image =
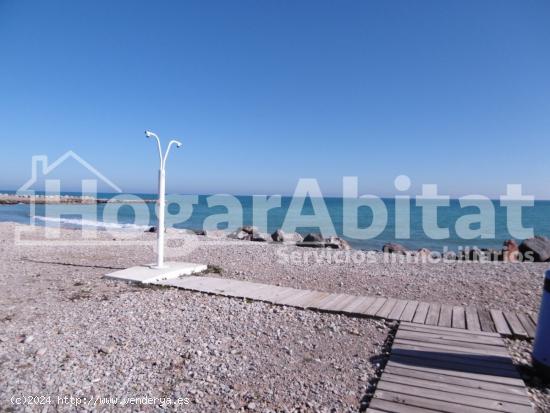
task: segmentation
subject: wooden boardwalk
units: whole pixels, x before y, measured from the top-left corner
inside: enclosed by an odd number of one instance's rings
[[[423,325],[401,322],[392,347],[391,355],[368,408],[367,413],[387,412],[406,413],[426,412],[471,413],[493,412],[530,413],[534,411],[529,400],[524,384],[513,364],[500,335],[496,333]]]
[[[472,306],[453,306],[445,304],[421,302],[391,298],[362,296],[298,289],[224,278],[201,276],[189,276],[155,283],[161,285],[177,287],[183,289],[232,297],[244,298],[263,301],[275,304],[333,312],[354,314],[408,322],[420,325],[445,327],[464,331],[497,333],[503,336],[513,336],[523,338],[533,338],[536,330],[536,318],[534,314],[508,311],[478,309]]]

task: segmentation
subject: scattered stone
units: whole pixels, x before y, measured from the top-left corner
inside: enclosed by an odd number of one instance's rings
[[[385,253],[400,254],[405,255],[407,254],[407,250],[403,245],[396,243],[387,243],[383,246],[382,251]]]
[[[251,241],[260,242],[267,242],[271,240],[271,236],[270,235],[266,233],[254,232],[251,236]]]
[[[515,240],[512,239],[504,240],[502,252],[502,257],[503,261],[508,262],[518,262],[520,258],[520,253],[518,245]]]
[[[299,242],[296,243],[296,245],[301,247],[305,247],[324,248],[325,246],[325,241],[323,237],[320,233],[308,233],[303,239],[303,241]]]
[[[243,231],[248,234],[252,235],[259,230],[258,229],[256,226],[246,225],[241,228],[241,231]]]
[[[36,356],[39,357],[43,356],[46,353],[47,349],[46,347],[43,347],[39,349],[36,352]]]
[[[347,250],[351,250],[351,247],[349,243],[345,240],[339,237],[334,236],[329,238],[325,241],[325,247],[334,249]]]
[[[303,238],[303,242],[324,242],[324,238],[323,238],[322,234],[318,233],[309,233]]]
[[[228,235],[228,238],[240,240],[251,240],[252,236],[248,233],[244,231],[240,230],[239,230]]]
[[[271,237],[274,242],[284,242],[285,240],[285,233],[280,229],[278,229],[272,233],[271,236]]]
[[[292,232],[294,233],[285,233],[285,242],[294,243],[302,242],[304,240],[303,239],[302,235],[296,232]]]
[[[537,236],[524,240],[519,246],[519,250],[523,255],[523,261],[529,261],[529,257],[532,257],[535,262],[545,262],[550,260],[550,240],[546,237],[541,236]]]
[[[112,354],[116,347],[116,343],[112,342],[114,341],[110,341],[108,342],[99,348],[99,352],[101,353],[108,354]]]
[[[416,255],[420,256],[421,257],[430,257],[432,253],[431,250],[430,250],[426,248],[422,248],[418,250],[417,249]]]

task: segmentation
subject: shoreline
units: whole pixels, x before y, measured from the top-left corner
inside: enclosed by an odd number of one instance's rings
[[[250,281],[254,281],[290,287],[359,295],[379,295],[401,299],[412,299],[430,302],[445,302],[458,305],[474,305],[499,309],[537,312],[543,284],[544,273],[548,266],[545,262],[462,261],[456,260],[431,262],[427,260],[408,261],[405,255],[384,253],[380,251],[368,250],[368,259],[358,261],[337,259],[343,255],[349,256],[361,250],[335,250],[328,248],[307,248],[285,243],[244,241],[225,237],[192,236],[188,238],[179,236],[186,231],[168,230],[166,234],[166,243],[171,246],[169,259],[198,262],[221,268],[221,276]],[[8,228],[15,232],[15,225],[23,225],[28,231],[30,240],[38,240],[38,246],[28,246],[30,252],[35,248],[39,251],[54,251],[58,244],[84,251],[88,249],[101,251],[110,246],[115,250],[130,251],[133,256],[139,251],[135,264],[146,264],[155,260],[156,233],[132,229],[110,229],[102,231],[60,228],[61,238],[49,246],[43,235],[43,226],[12,223],[0,223],[0,234]]]
[[[97,198],[85,196],[76,196],[62,195],[58,196],[38,195],[30,195],[26,196],[22,195],[18,195],[0,194],[0,205],[34,204],[40,204],[38,205],[49,204],[105,204],[109,202],[116,203],[126,203],[130,204],[143,202],[148,203],[153,203],[158,202],[155,200],[144,199],[140,201],[128,199],[129,200],[117,199]]]

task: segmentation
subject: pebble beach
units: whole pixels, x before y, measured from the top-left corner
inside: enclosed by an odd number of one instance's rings
[[[65,396],[89,401],[78,406],[79,411],[115,411],[112,400],[137,399],[129,411],[156,411],[161,408],[182,411],[320,411],[364,411],[383,368],[396,324],[368,318],[351,317],[157,287],[147,287],[102,279],[108,272],[154,261],[155,233],[138,233],[130,239],[124,231],[99,231],[95,240],[83,244],[81,231],[62,229],[57,244],[45,240],[42,228],[25,226],[27,245],[15,241],[16,223],[0,223],[0,280],[3,286],[0,292],[0,410],[24,411],[28,406],[12,404],[11,397],[50,395],[49,411],[75,411],[75,406]],[[302,255],[311,248],[246,241],[212,239],[198,236],[192,248],[181,248],[182,255],[173,259],[210,264],[212,275],[323,291],[382,296],[537,312],[545,263],[426,263],[410,264],[386,262],[382,253],[373,253],[367,262],[335,261],[309,253],[307,260]],[[540,412],[550,409],[548,390],[529,369],[529,342],[508,339],[508,347],[527,382],[532,401]],[[43,411],[45,405],[32,407],[31,411]],[[178,239],[170,243],[177,251]]]

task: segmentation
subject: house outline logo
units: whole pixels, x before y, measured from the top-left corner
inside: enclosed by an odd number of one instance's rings
[[[71,158],[75,160],[100,180],[113,189],[118,193],[122,193],[121,189],[89,163],[73,151],[70,149],[48,166],[48,155],[36,155],[32,156],[32,169],[31,178],[17,190],[17,194],[27,195],[34,194],[35,191],[30,189],[34,183],[38,180],[39,166],[42,166],[42,175],[46,176],[67,160]]]

